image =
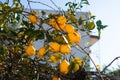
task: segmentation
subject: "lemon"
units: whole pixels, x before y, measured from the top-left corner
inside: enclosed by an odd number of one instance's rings
[[[73,43],[75,43],[80,42],[81,38],[81,36],[79,32],[77,31],[72,32],[74,33],[68,33],[68,37],[70,42]]]
[[[43,57],[45,53],[46,50],[45,47],[41,47],[38,51],[38,55],[39,57]]]
[[[29,21],[34,24],[36,24],[38,22],[38,18],[34,15],[30,14],[29,17]]]
[[[79,64],[74,64],[73,72],[74,71],[75,72],[79,70]]]
[[[74,59],[74,63],[80,64],[78,65],[81,66],[83,65],[83,62],[80,58],[76,57]]]
[[[66,24],[65,27],[65,31],[68,33],[73,33],[74,31],[74,27],[70,24]]]
[[[35,54],[35,50],[34,46],[30,45],[26,47],[25,51],[28,56],[33,56]]]
[[[58,77],[53,77],[52,80],[62,80]]]
[[[66,19],[65,16],[58,16],[57,20],[58,24],[62,25],[66,23]]]
[[[51,42],[49,46],[48,50],[52,52],[59,52],[60,45],[56,42]]]
[[[60,70],[61,73],[66,74],[68,73],[69,69],[68,69],[70,64],[69,63],[67,60],[63,60],[60,64],[59,66]]]
[[[90,30],[92,30],[96,27],[95,26],[94,22],[90,22],[88,26],[89,31]]]
[[[67,44],[64,44],[60,45],[60,52],[64,54],[69,54],[71,51],[71,47]]]
[[[52,62],[58,62],[58,61],[55,56],[51,55],[53,56],[50,56],[49,61]]]
[[[52,27],[60,31],[61,31],[65,29],[66,18],[63,16],[58,16],[56,20],[55,18],[50,19],[49,24],[53,26]]]
[[[53,54],[55,55],[50,56],[49,61],[52,62],[59,62],[61,58],[61,55],[57,53]]]

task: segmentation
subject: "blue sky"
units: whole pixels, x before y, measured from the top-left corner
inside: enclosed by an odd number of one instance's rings
[[[96,17],[96,21],[97,19],[101,19],[103,23],[103,24],[107,24],[108,26],[107,28],[102,31],[101,39],[93,46],[92,46],[91,50],[92,48],[92,52],[91,54],[93,58],[96,62],[96,64],[101,64],[102,68],[103,67],[111,62],[115,57],[120,56],[120,46],[119,48],[120,42],[120,35],[119,37],[120,31],[120,13],[119,9],[120,5],[120,0],[89,0],[90,4],[90,6],[86,6],[84,9],[84,11],[91,11],[93,15],[97,16]],[[66,7],[64,7],[64,4],[69,1],[74,1],[72,0],[53,0],[57,6],[62,7],[64,9],[66,9]],[[51,9],[47,7],[40,4],[31,4],[32,6],[32,8],[43,9]],[[51,2],[49,1],[51,0],[32,0],[35,1],[40,1],[48,5],[50,5],[55,8]],[[120,59],[118,60],[117,60],[109,67],[113,68],[118,67],[116,66],[120,63]],[[24,7],[29,7],[26,5],[27,0],[21,0],[26,6]],[[1,1],[6,1],[4,0],[0,0]],[[75,0],[78,1],[80,0]]]
[[[97,19],[101,19],[103,22],[103,23],[108,25],[108,27],[102,31],[102,33],[100,41],[96,44],[95,45],[99,46],[99,50],[100,60],[101,65],[104,66],[111,62],[115,57],[120,56],[120,35],[119,37],[120,31],[120,21],[119,23],[120,19],[119,21],[120,17],[120,13],[119,9],[120,5],[119,6],[120,0],[90,0],[90,4],[91,4],[89,8],[91,12],[95,15]],[[120,64],[120,59],[117,60],[109,67],[114,68],[119,67],[116,65]],[[94,46],[93,49],[93,54],[97,54],[95,53],[96,51],[94,50],[96,46]]]

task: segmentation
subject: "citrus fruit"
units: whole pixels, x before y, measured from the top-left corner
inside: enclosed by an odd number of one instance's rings
[[[56,20],[53,18],[52,18],[49,23],[51,26],[52,24],[52,27],[60,31],[63,30],[64,30],[65,24],[58,24]]]
[[[58,16],[57,21],[59,25],[62,25],[66,23],[66,19],[65,16]]]
[[[52,80],[62,80],[58,77],[53,77]]]
[[[73,43],[75,43],[80,42],[81,38],[81,36],[79,32],[77,31],[72,32],[74,33],[68,33],[68,37],[70,42]]]
[[[95,28],[95,26],[94,22],[90,22],[88,26],[88,29],[91,30]]]
[[[51,55],[53,56],[50,56],[49,61],[52,62],[58,62],[55,57],[56,56]]]
[[[35,54],[35,50],[34,46],[30,45],[28,46],[27,46],[25,51],[28,56],[33,56]]]
[[[49,46],[48,50],[52,52],[59,52],[60,45],[56,42],[51,42]]]
[[[61,55],[57,53],[53,54],[55,55],[50,56],[49,61],[52,62],[59,62],[61,58]]]
[[[29,17],[29,21],[34,24],[36,24],[38,22],[38,18],[34,15],[30,14]]]
[[[71,51],[71,49],[69,45],[67,44],[63,44],[61,45],[60,46],[60,52],[64,54],[69,54]]]
[[[74,27],[70,24],[65,24],[65,31],[68,33],[73,33],[74,31]]]
[[[57,53],[56,53],[52,56],[54,56],[58,59],[62,58],[61,57],[61,55]]]
[[[79,59],[81,58],[76,57],[73,59],[75,60],[73,61],[81,66],[83,65],[83,60]]]
[[[38,55],[39,57],[43,57],[45,53],[46,50],[45,47],[41,47],[38,51]]]
[[[60,70],[61,73],[66,74],[68,73],[69,69],[68,69],[70,64],[69,63],[67,60],[63,60],[60,64],[59,66]]]
[[[73,72],[74,71],[75,72],[79,70],[79,64],[74,64]]]

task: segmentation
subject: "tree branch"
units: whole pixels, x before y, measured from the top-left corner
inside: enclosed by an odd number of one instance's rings
[[[82,49],[85,54],[87,54],[87,55],[90,59],[95,67],[101,79],[102,80],[104,80],[101,74],[96,65],[94,61],[89,54],[89,52],[88,52],[78,44],[77,44],[80,49]]]
[[[103,72],[113,63],[113,62],[119,58],[120,58],[120,56],[119,56],[115,58],[103,69],[102,73]]]
[[[29,0],[29,2],[36,3],[38,3],[46,6],[54,10],[56,10],[54,8],[44,3],[36,1],[31,1]]]

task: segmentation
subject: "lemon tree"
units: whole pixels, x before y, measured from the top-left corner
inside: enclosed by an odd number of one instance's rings
[[[9,5],[9,0],[5,2],[0,2],[0,79],[3,80],[20,80],[18,79],[25,80],[65,80],[69,79],[76,80],[76,75],[83,70],[84,62],[82,59],[73,55],[72,52],[73,47],[76,48],[82,48],[79,46],[76,47],[80,42],[82,38],[81,33],[81,31],[86,32],[89,36],[88,32],[89,33],[95,28],[96,24],[94,21],[95,17],[93,16],[87,16],[85,20],[84,21],[80,15],[79,18],[76,18],[76,11],[82,9],[82,8],[84,4],[89,5],[89,2],[86,0],[81,0],[80,4],[76,2],[70,2],[66,3],[66,6],[68,6],[68,11],[58,10],[58,13],[54,13],[46,14],[46,11],[42,11],[39,13],[35,10],[31,9],[31,5],[29,4],[33,2],[28,0],[29,10],[26,10],[21,2],[21,0],[14,0],[11,2],[13,6]],[[42,46],[37,49],[34,44],[34,43],[38,41],[42,41],[44,42],[41,44],[36,44]],[[97,24],[99,31],[104,28],[103,27],[101,28],[102,24],[101,23],[99,27],[99,22],[97,22]],[[86,55],[87,53],[83,48],[82,50]],[[37,3],[41,3],[39,2],[34,2]],[[80,77],[81,79],[84,80],[84,79]]]

